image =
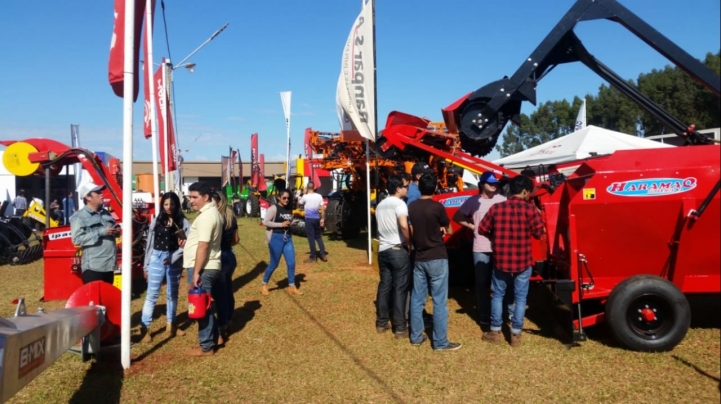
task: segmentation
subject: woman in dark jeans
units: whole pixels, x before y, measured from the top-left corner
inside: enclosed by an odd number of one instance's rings
[[[218,210],[223,218],[223,232],[221,240],[221,276],[212,291],[213,298],[216,302],[219,334],[220,336],[218,344],[224,343],[228,338],[228,328],[232,319],[235,306],[234,292],[232,282],[232,276],[237,266],[237,260],[232,248],[235,245],[239,242],[238,227],[234,213],[229,206],[225,195],[219,192],[213,192],[212,197]]]

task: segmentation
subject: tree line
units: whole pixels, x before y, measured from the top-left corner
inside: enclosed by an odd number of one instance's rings
[[[695,124],[698,129],[721,127],[721,103],[718,97],[702,86],[677,67],[666,66],[662,69],[640,74],[636,81],[632,79],[628,81],[645,95],[684,123]],[[504,131],[502,144],[496,145],[496,150],[503,156],[508,156],[573,132],[576,119],[583,100],[576,95],[571,102],[565,99],[557,101],[548,101],[539,105],[537,109],[529,115],[521,113],[520,126],[510,125]],[[650,136],[673,132],[616,89],[604,83],[600,86],[597,95],[589,94],[585,95],[586,103],[587,125],[592,125],[636,136]],[[717,74],[721,74],[721,51],[715,54],[708,52],[703,63]]]

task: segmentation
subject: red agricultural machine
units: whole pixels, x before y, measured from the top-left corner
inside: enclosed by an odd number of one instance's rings
[[[687,147],[647,150],[618,151],[610,155],[586,160],[569,177],[557,176],[541,185],[533,201],[542,212],[547,226],[547,239],[535,244],[534,251],[537,258],[535,279],[544,282],[566,307],[570,317],[564,325],[575,341],[585,341],[584,328],[606,321],[622,347],[642,351],[662,351],[672,349],[683,339],[690,325],[691,316],[687,294],[719,294],[721,290],[721,207],[719,195],[721,184],[721,148],[710,139],[664,110],[589,53],[572,31],[580,21],[606,19],[620,23],[716,95],[720,94],[721,80],[719,76],[670,41],[615,0],[578,0],[513,76],[489,84],[463,97],[442,111],[448,132],[458,133],[461,148],[477,156],[490,153],[508,120],[519,123],[521,103],[526,100],[535,104],[537,83],[558,64],[580,61],[586,65],[684,139]],[[500,170],[453,151],[451,138],[444,147],[423,147],[424,139],[440,138],[441,133],[428,130],[426,120],[392,112],[379,144],[383,156],[390,157],[407,149],[420,149],[460,165]],[[453,200],[447,194],[436,199]]]
[[[58,175],[63,167],[78,163],[87,171],[94,183],[105,186],[103,193],[106,208],[119,224],[122,220],[122,182],[120,162],[112,159],[107,165],[94,153],[84,149],[75,149],[51,139],[32,138],[20,141],[4,141],[0,143],[7,146],[5,162],[12,161],[12,167],[6,167],[13,173],[20,176],[37,175],[45,176],[47,185],[51,176]],[[72,244],[69,224],[45,229],[42,238],[44,265],[44,297],[45,301],[68,299],[82,285],[80,265],[80,249]],[[145,234],[154,208],[152,204],[138,203],[133,209],[133,279],[143,279],[142,266],[145,248]],[[118,265],[120,269],[121,251],[121,238],[117,238]],[[121,277],[116,271],[116,278]],[[118,300],[116,308],[120,309]],[[119,278],[115,283],[119,285]]]

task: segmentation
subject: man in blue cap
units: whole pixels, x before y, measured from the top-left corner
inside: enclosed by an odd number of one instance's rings
[[[477,309],[481,327],[486,327],[490,325],[490,285],[493,266],[492,261],[493,252],[490,240],[485,236],[476,231],[477,226],[491,207],[495,204],[505,201],[506,197],[499,194],[501,184],[493,172],[488,171],[482,174],[478,183],[479,195],[471,197],[465,201],[454,215],[453,220],[462,226],[470,229],[473,233],[473,256],[475,275],[475,285],[477,297]],[[513,313],[511,309],[512,303],[509,307],[509,313]]]

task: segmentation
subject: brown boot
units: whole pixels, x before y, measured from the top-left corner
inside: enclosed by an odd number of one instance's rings
[[[268,284],[262,284],[261,289],[261,294],[266,296],[269,295],[269,291],[267,285]]]
[[[288,288],[288,292],[292,295],[302,295],[303,293],[301,291],[297,289],[295,285],[290,285]]]
[[[168,322],[166,326],[166,329],[164,333],[164,337],[167,338],[172,338],[178,336],[185,336],[186,334],[184,331],[179,329],[175,324]]]
[[[151,343],[152,341],[152,337],[150,332],[148,328],[144,327],[141,327],[141,335],[142,337],[140,342],[143,343]]]
[[[522,334],[518,333],[520,334],[511,334],[511,344],[510,342],[511,347],[517,348],[521,346],[522,338]]]
[[[499,344],[501,343],[503,338],[501,332],[499,331],[488,331],[490,332],[483,333],[482,340],[488,342],[495,344]]]

